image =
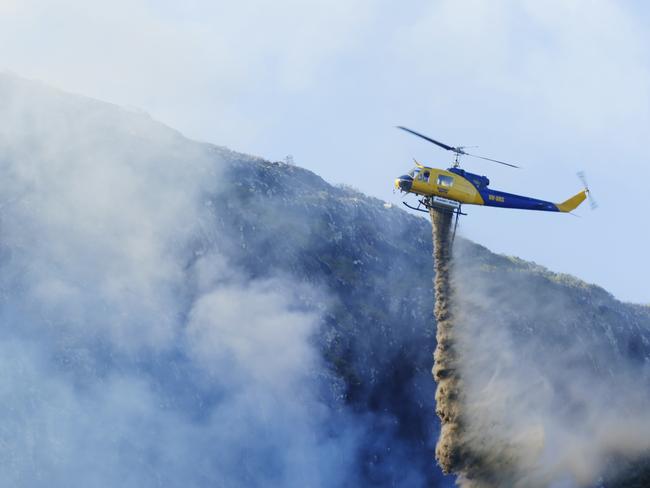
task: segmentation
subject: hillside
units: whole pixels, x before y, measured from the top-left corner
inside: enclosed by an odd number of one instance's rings
[[[337,375],[346,381],[345,402],[382,416],[369,428],[382,439],[390,438],[389,444],[372,443],[378,449],[363,461],[371,469],[380,469],[389,450],[402,450],[409,464],[400,459],[401,468],[419,469],[430,487],[435,482],[430,470],[437,420],[432,414],[431,353],[435,338],[431,315],[431,224],[396,208],[385,209],[381,201],[328,185],[308,171],[278,163],[258,162],[243,191],[229,197],[229,208],[235,210],[224,218],[224,230],[239,225],[238,246],[250,248],[259,259],[247,257],[241,264],[254,275],[287,271],[297,278],[322,285],[337,299],[337,308],[323,330],[319,347]],[[645,365],[650,357],[650,315],[648,307],[621,303],[601,288],[513,257],[496,255],[478,245],[459,238],[456,245],[456,272],[463,318],[478,344],[473,341],[466,347],[483,349],[471,352],[476,380],[488,384],[489,376],[501,374],[511,400],[519,403],[517,423],[526,423],[528,411],[537,419],[560,407],[567,411],[552,420],[555,428],[569,428],[577,412],[591,411],[595,415],[621,407],[610,395],[624,402],[637,400],[634,392],[648,381]],[[589,442],[589,433],[598,429],[588,423],[579,436],[578,446]],[[250,161],[235,161],[236,173],[251,172]],[[650,424],[644,415],[638,435],[645,435]],[[596,465],[602,461],[601,453],[589,453]],[[281,247],[269,246],[268,242],[282,242]],[[605,486],[619,486],[612,480]],[[489,360],[480,355],[493,354]],[[626,480],[620,486],[632,486]]]
[[[435,337],[432,307],[431,225],[428,221],[347,188],[334,187],[310,171],[241,154],[217,146],[195,142],[141,114],[62,92],[8,75],[0,75],[0,267],[0,328],[2,445],[7,446],[0,467],[1,477],[18,486],[452,486],[454,478],[441,475],[432,458],[438,428],[431,371]],[[636,464],[649,448],[633,434],[647,435],[647,366],[650,355],[650,308],[619,302],[603,289],[518,259],[494,254],[480,245],[458,238],[455,251],[458,301],[467,330],[467,385],[474,409],[485,414],[485,437],[476,440],[501,453],[494,470],[509,470],[508,462],[529,466],[497,446],[532,430],[533,441],[515,444],[537,459],[538,450],[552,449],[540,458],[544,479],[611,486],[633,486],[620,476],[644,476]],[[574,450],[595,446],[573,464],[565,445]],[[629,419],[625,436],[612,438],[621,418]],[[498,401],[485,406],[487,389]]]

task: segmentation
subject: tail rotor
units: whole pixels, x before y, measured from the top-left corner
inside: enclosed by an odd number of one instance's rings
[[[580,171],[576,174],[581,181],[587,193],[591,209],[594,210],[598,208],[598,204],[593,197],[590,189],[589,188],[586,176],[584,172],[585,171]]]

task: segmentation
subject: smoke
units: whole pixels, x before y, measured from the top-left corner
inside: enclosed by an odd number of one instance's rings
[[[363,430],[342,407],[337,410],[322,385],[332,383],[311,340],[322,323],[323,290],[279,275],[253,279],[234,262],[238,255],[225,255],[216,224],[225,208],[215,208],[211,201],[231,182],[216,149],[194,143],[142,114],[130,113],[108,104],[66,95],[34,83],[0,75],[0,337],[0,414],[2,418],[0,475],[7,486],[337,486],[354,481],[353,462]]]
[[[433,339],[426,307],[431,290],[423,284],[429,274],[421,250],[430,243],[420,220],[383,208],[382,203],[333,189],[311,172],[267,163],[189,140],[143,115],[91,100],[72,97],[23,80],[0,75],[0,415],[0,476],[12,486],[361,486],[431,486],[440,480],[431,468],[435,424],[426,399],[433,397],[429,354],[420,345]],[[618,455],[631,460],[648,446],[645,358],[631,366],[620,359],[629,346],[613,325],[634,317],[611,315],[610,302],[596,293],[577,311],[575,297],[564,297],[516,264],[488,262],[467,244],[458,249],[452,278],[447,224],[442,219],[436,239],[437,292],[442,304],[437,310],[440,353],[436,354],[439,412],[445,423],[437,455],[445,469],[462,474],[463,483],[523,486],[578,486],[614,464]],[[648,340],[640,321],[630,345]],[[409,274],[412,284],[385,279]]]
[[[643,359],[630,353],[629,345],[621,341],[623,329],[613,332],[612,321],[638,331],[629,340],[644,342],[647,334],[633,316],[617,316],[607,305],[611,300],[603,291],[592,286],[586,303],[575,302],[571,288],[577,283],[537,268],[531,269],[505,258],[490,259],[473,245],[460,241],[456,247],[453,280],[449,277],[448,219],[433,211],[436,268],[436,317],[438,321],[438,345],[435,355],[434,375],[438,383],[437,410],[443,424],[436,454],[443,471],[457,473],[459,485],[466,487],[589,487],[607,481],[614,484],[631,463],[650,455],[650,397],[648,393],[648,370]]]

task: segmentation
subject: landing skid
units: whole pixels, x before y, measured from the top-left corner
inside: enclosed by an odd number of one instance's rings
[[[455,237],[458,225],[459,217],[461,215],[466,216],[467,214],[462,212],[461,206],[459,203],[458,207],[449,207],[435,204],[430,198],[426,197],[417,201],[419,206],[415,207],[406,202],[402,202],[405,206],[413,210],[426,213],[429,213],[430,209],[434,208],[438,210],[455,214],[455,220],[453,232],[451,242],[453,244]]]

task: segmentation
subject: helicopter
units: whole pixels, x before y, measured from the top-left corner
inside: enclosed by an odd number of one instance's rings
[[[461,209],[463,204],[470,205],[481,205],[494,207],[567,213],[574,211],[589,195],[592,209],[597,206],[591,198],[590,192],[583,173],[577,173],[584,185],[583,190],[560,204],[500,191],[489,188],[490,181],[488,177],[468,172],[460,167],[460,156],[470,156],[515,168],[520,168],[513,164],[465,152],[466,146],[450,146],[406,127],[397,126],[397,128],[421,138],[455,154],[455,158],[452,166],[446,170],[424,166],[415,160],[416,167],[406,174],[398,177],[395,181],[395,189],[403,193],[419,195],[417,208],[403,201],[403,204],[414,210],[426,212],[433,208],[451,212],[456,215],[454,235],[459,215],[466,215]]]

